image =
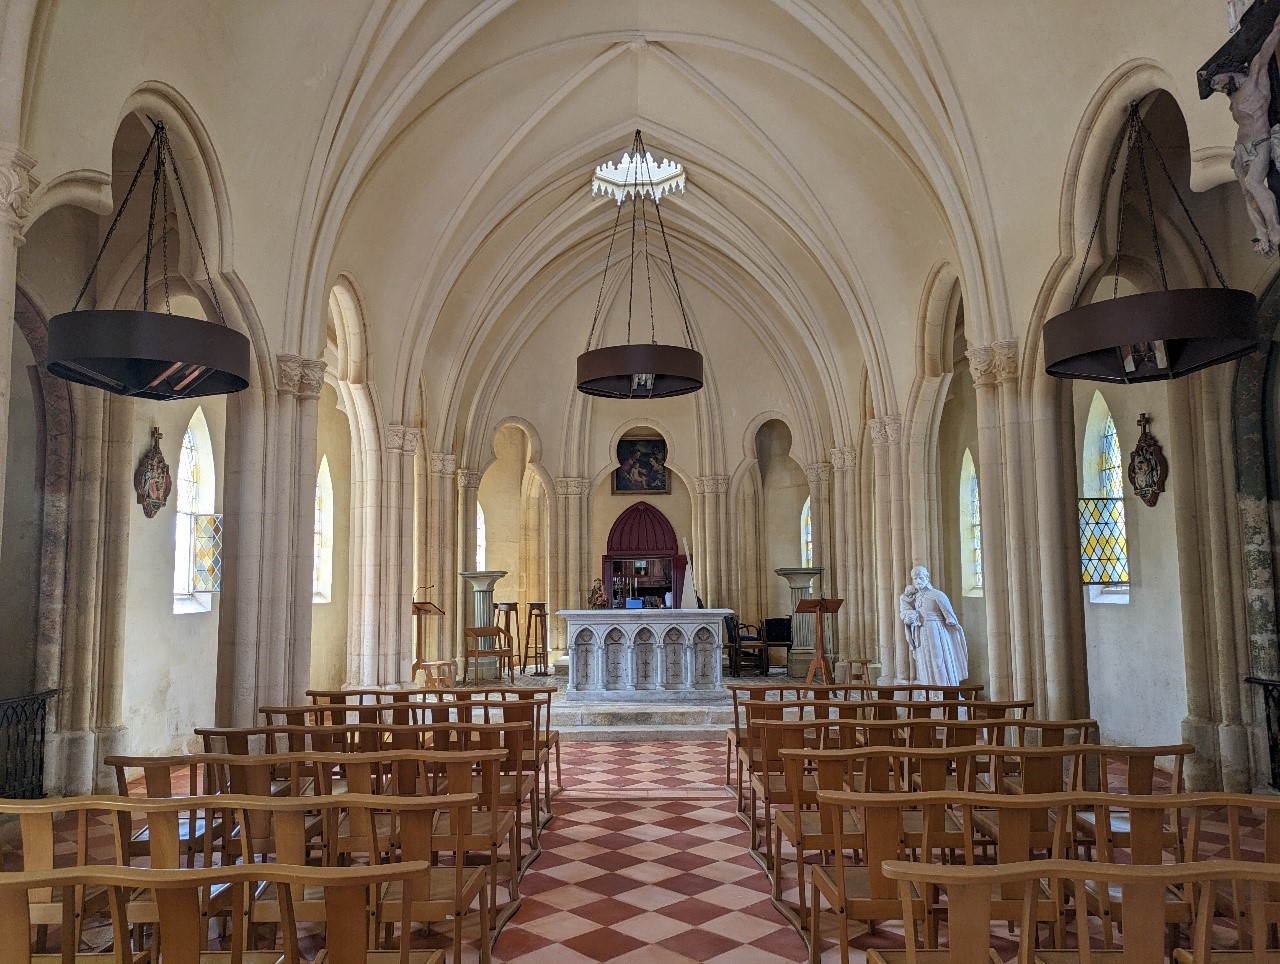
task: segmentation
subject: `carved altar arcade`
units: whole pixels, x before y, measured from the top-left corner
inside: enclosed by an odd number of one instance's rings
[[[733,613],[726,609],[698,609],[690,610],[642,609],[638,610],[562,610],[556,614],[566,620],[569,657],[569,682],[565,697],[570,701],[664,702],[726,698],[721,671],[724,617]]]

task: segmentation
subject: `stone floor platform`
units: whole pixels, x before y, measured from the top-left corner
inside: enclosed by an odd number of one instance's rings
[[[733,715],[732,704],[727,701],[694,704],[612,703],[570,703],[554,700],[551,713],[551,725],[560,731],[562,740],[576,742],[600,741],[640,742],[691,741],[723,740],[726,728],[732,725]]]

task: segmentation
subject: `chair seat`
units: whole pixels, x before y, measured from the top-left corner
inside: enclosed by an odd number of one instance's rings
[[[907,964],[910,960],[907,950],[884,950],[868,949],[867,954],[867,964]],[[914,960],[918,962],[939,962],[939,964],[948,964],[951,960],[950,951],[946,949],[934,949],[930,950],[916,950]],[[995,950],[989,950],[988,964],[1003,964],[1003,960]]]
[[[441,964],[445,959],[443,951],[435,950],[419,950],[410,952],[407,958],[408,964]],[[369,951],[365,960],[371,964],[401,964],[402,958],[399,951],[393,950],[384,951]],[[321,950],[314,959],[313,964],[327,964],[328,960],[327,950]]]
[[[799,814],[799,833],[806,838],[817,838],[822,836],[821,813],[816,810],[801,810]],[[776,822],[791,843],[796,844],[796,812],[792,810],[783,810],[776,813]],[[861,837],[863,829],[856,813],[851,808],[843,811],[842,821],[844,834],[848,837]],[[813,850],[818,848],[819,843],[806,839],[806,849]]]
[[[474,841],[479,838],[496,843],[502,842],[514,824],[514,811],[502,810],[496,813],[488,811],[472,811],[470,832],[465,835],[467,841]],[[452,836],[451,813],[445,812],[437,815],[432,831],[444,839]],[[464,843],[470,850],[472,843]]]
[[[464,869],[461,891],[457,889],[457,876],[453,867],[440,867],[432,870],[428,875],[429,897],[420,898],[414,903],[438,903],[447,908],[437,920],[443,920],[453,916],[459,902],[464,908],[469,908],[472,901],[485,884],[487,872],[484,867]],[[384,885],[380,893],[380,903],[383,908],[382,914],[383,920],[396,920],[400,914],[399,904],[403,890],[402,881],[393,881]],[[420,916],[414,915],[414,920],[422,920]]]

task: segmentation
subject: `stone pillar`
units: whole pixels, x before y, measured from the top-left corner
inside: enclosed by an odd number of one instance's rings
[[[287,693],[292,703],[306,703],[305,691],[310,687],[311,633],[313,610],[314,542],[317,435],[318,428],[317,401],[322,387],[326,363],[321,359],[300,359],[300,373],[297,391],[297,450],[294,519],[294,539],[292,615],[286,658],[289,666]]]
[[[456,513],[456,456],[434,451],[428,458],[428,522],[425,530],[427,565],[426,585],[433,586],[431,598],[439,603],[445,611],[445,615],[433,620],[436,638],[434,647],[428,647],[429,659],[457,659],[460,655],[459,641],[463,619],[457,608],[456,543],[457,536]]]
[[[471,591],[472,599],[467,625],[471,627],[489,627],[494,625],[493,600],[495,582],[508,575],[506,571],[463,571],[458,574]],[[495,659],[487,658],[474,667],[474,680],[492,680],[500,678]]]
[[[413,658],[413,641],[411,607],[413,591],[413,494],[414,460],[421,438],[421,430],[412,426],[392,425],[387,427],[384,438],[383,474],[379,569],[379,638],[377,668],[377,683],[383,685],[407,681]]]
[[[1004,453],[998,385],[1001,379],[1003,360],[996,347],[973,347],[967,351],[976,391],[979,453],[978,475],[982,501],[984,596],[986,614],[990,686],[988,692],[992,699],[1012,698],[1014,684],[1009,618],[1008,560],[1006,550],[1005,521],[1008,515],[1004,468]]]
[[[820,580],[819,591],[822,596],[829,598],[837,595],[836,586],[838,571],[834,546],[835,540],[832,525],[832,488],[833,468],[830,463],[818,462],[805,467],[810,493],[811,529],[813,540],[813,556],[810,565],[826,574]],[[832,663],[838,659],[841,651],[841,642],[838,617],[828,617],[824,632],[824,646]]]
[[[814,615],[796,613],[795,609],[800,600],[813,597],[813,583],[816,578],[820,580],[824,570],[816,567],[790,567],[776,569],[775,573],[787,581],[791,594],[792,646],[788,658],[788,675],[795,677],[804,677],[815,653]]]
[[[731,533],[729,527],[728,500],[729,478],[725,476],[706,476],[695,479],[695,491],[697,495],[697,514],[701,525],[695,524],[695,538],[701,550],[699,564],[701,574],[697,584],[704,601],[710,607],[725,605],[730,595],[727,568],[730,552]],[[694,603],[686,600],[681,604],[689,609]]]
[[[581,609],[585,607],[586,593],[593,579],[594,568],[587,559],[589,526],[588,520],[590,480],[585,478],[566,477],[554,479],[555,493],[551,532],[551,557],[553,561],[553,599],[548,600],[550,612],[561,609]],[[566,650],[566,642],[562,618],[558,617],[552,620],[551,635],[557,650]],[[558,546],[557,539],[563,540]]]
[[[15,144],[0,143],[0,454],[7,452],[8,412],[12,379],[12,346],[16,291],[17,253],[22,243],[32,184],[30,173],[35,161]],[[4,492],[6,473],[5,459],[0,458],[0,495]],[[0,504],[0,541],[3,537],[3,506]]]
[[[899,482],[900,470],[897,466],[900,441],[900,423],[897,419],[881,418],[870,421],[875,466],[876,594],[879,629],[879,649],[882,682],[896,682],[910,674],[910,662],[905,635],[900,625],[897,613],[898,578],[905,580],[907,574],[897,575],[902,569],[895,547],[901,539],[895,537],[895,523],[899,522],[902,505],[900,495],[895,496],[894,491]]]
[[[478,489],[481,479],[481,473],[459,467],[455,475],[456,493],[456,572],[472,572],[477,570],[477,547]],[[468,626],[489,625],[472,622],[473,612],[470,586],[461,578],[456,584],[454,607],[459,616],[456,631],[457,658],[461,657],[463,642],[462,631]],[[459,673],[462,667],[460,661],[458,665]]]
[[[831,449],[832,482],[831,487],[832,519],[832,542],[829,560],[833,573],[827,578],[833,594],[847,601],[835,618],[839,631],[840,646],[831,651],[840,658],[861,657],[865,640],[857,638],[853,614],[859,606],[856,578],[857,566],[856,555],[860,536],[856,494],[856,452],[847,446]]]

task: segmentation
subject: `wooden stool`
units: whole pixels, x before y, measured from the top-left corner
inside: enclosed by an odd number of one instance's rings
[[[512,647],[514,655],[521,653],[522,644],[518,602],[495,602],[494,607],[494,625],[503,627],[509,638],[508,644]],[[523,673],[524,666],[522,661],[521,668]]]
[[[525,632],[521,654],[521,669],[525,673],[530,655],[533,657],[535,669],[531,676],[550,676],[548,668],[547,607],[546,602],[529,602]]]
[[[511,683],[514,684],[514,651],[512,647],[510,635],[501,626],[490,627],[469,627],[464,629],[464,655],[462,684],[467,684],[468,672],[473,659],[475,663],[477,681],[479,676],[479,660],[483,658],[497,658],[497,678],[502,679],[504,662]]]

